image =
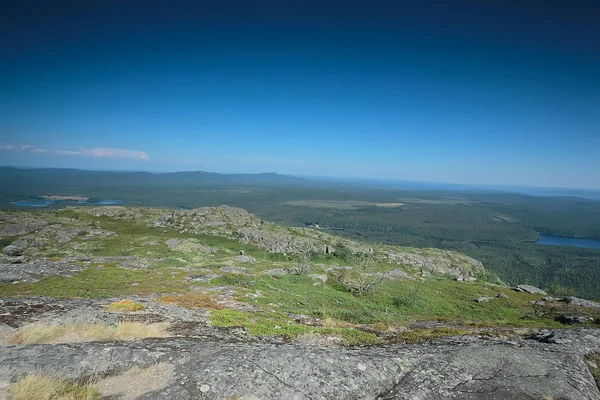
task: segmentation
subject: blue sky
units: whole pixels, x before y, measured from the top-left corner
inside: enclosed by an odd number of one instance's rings
[[[282,2],[244,3],[133,1],[66,2],[59,8],[46,1],[16,1],[1,18],[0,51],[0,165],[165,171],[202,170],[221,172],[257,172],[469,183],[593,188],[600,189],[600,31],[600,8],[592,1],[496,2],[502,5],[471,1],[339,2]]]

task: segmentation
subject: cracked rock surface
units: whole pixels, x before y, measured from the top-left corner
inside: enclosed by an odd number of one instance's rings
[[[203,339],[172,338],[125,342],[97,342],[48,345],[0,346],[0,393],[11,383],[34,371],[60,372],[62,376],[72,379],[106,378],[132,375],[132,371],[158,366],[169,371],[168,379],[146,391],[138,389],[138,399],[371,399],[553,399],[600,400],[600,393],[584,360],[586,354],[600,351],[600,330],[574,329],[558,331],[512,342],[499,340],[485,340],[474,337],[449,338],[421,345],[351,348],[320,347],[302,344],[216,341]],[[125,380],[127,385],[136,385],[136,380]]]

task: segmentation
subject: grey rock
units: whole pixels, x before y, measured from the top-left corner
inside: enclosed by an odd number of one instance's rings
[[[476,298],[476,302],[480,303],[487,302],[494,299],[493,298],[493,297],[486,296],[482,296],[477,299]]]
[[[478,261],[469,257],[450,251],[443,250],[431,251],[430,255],[424,249],[422,254],[392,251],[387,251],[387,258],[391,261],[395,263],[413,268],[418,268],[429,273],[439,275],[448,275],[457,278],[462,278],[462,281],[469,281],[477,275],[484,271],[483,265]]]
[[[9,245],[3,248],[3,254],[10,257],[16,257],[21,256],[23,251],[20,247],[13,245]]]
[[[212,247],[201,244],[198,240],[194,239],[181,239],[173,238],[165,241],[165,243],[169,249],[174,250],[185,252],[215,253],[219,251],[217,248]]]
[[[277,269],[272,269],[261,272],[266,275],[275,276],[282,276],[287,274],[288,273],[287,269],[283,268],[275,268]]]
[[[568,316],[562,315],[558,317],[557,316],[556,320],[564,324],[582,324],[595,321],[594,320],[594,319],[588,316]]]
[[[0,230],[0,236],[18,236],[27,234],[35,231],[40,229],[48,223],[43,220],[39,219],[27,220],[25,221],[19,220],[24,217],[20,214],[12,216],[9,216],[7,223],[2,226]]]
[[[501,293],[496,296],[496,297],[504,299],[509,299],[509,298],[506,294],[502,293]]]
[[[521,284],[522,285],[517,285],[516,289],[517,291],[526,292],[531,294],[535,294],[546,295],[546,292],[534,286]]]
[[[389,271],[384,274],[386,279],[405,279],[414,280],[415,278],[407,274],[404,270],[399,269],[396,269]]]
[[[342,348],[312,345],[214,341],[205,339],[170,338],[128,342],[97,342],[51,345],[0,346],[0,390],[31,372],[45,372],[71,379],[86,379],[96,376],[124,376],[134,367],[146,368],[162,363],[172,365],[172,377],[166,386],[140,397],[144,399],[229,399],[237,397],[248,399],[383,399],[388,400],[411,399],[538,399],[550,396],[570,400],[598,400],[600,394],[584,360],[586,353],[600,351],[600,331],[573,329],[555,332],[552,337],[513,343],[472,338],[462,341],[455,339],[430,344],[361,348]]]
[[[254,257],[246,255],[240,255],[236,256],[231,257],[234,261],[244,263],[249,262],[253,262],[255,261]]]
[[[544,301],[557,301],[561,299],[557,298],[556,298],[552,296],[546,296],[541,299]]]
[[[71,277],[73,273],[83,270],[85,267],[74,263],[68,262],[36,261],[23,262],[17,265],[11,263],[7,263],[0,259],[0,282],[14,282],[19,281],[36,282],[43,276],[54,276]]]
[[[591,308],[600,309],[600,303],[572,296],[570,296],[563,299],[567,304],[583,307]]]
[[[323,281],[321,282],[326,282],[328,278],[326,274],[309,274],[309,277],[314,278],[312,279]]]

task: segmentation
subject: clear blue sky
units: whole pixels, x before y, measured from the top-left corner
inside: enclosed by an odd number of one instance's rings
[[[50,1],[13,0],[0,16],[0,165],[165,171],[202,170],[221,172],[276,172],[290,174],[365,177],[467,183],[600,188],[600,5],[595,1],[454,1],[334,2],[286,1],[258,2],[98,1],[61,1],[61,7]]]

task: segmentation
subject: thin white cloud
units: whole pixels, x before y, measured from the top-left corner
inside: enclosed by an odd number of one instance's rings
[[[2,145],[1,147],[0,145],[0,150],[14,150],[15,148],[14,146],[10,145]]]
[[[99,158],[121,159],[138,160],[149,160],[149,157],[147,153],[140,151],[112,148],[92,148],[90,149],[82,149],[77,151],[67,150],[55,150],[54,153],[58,155],[75,156],[79,156]]]
[[[82,154],[78,151],[62,150],[55,150],[54,153],[58,155],[69,155],[71,156],[76,155],[80,155]]]
[[[28,145],[26,145],[21,147],[21,150],[33,153],[47,153],[47,150],[43,148],[38,148]]]

